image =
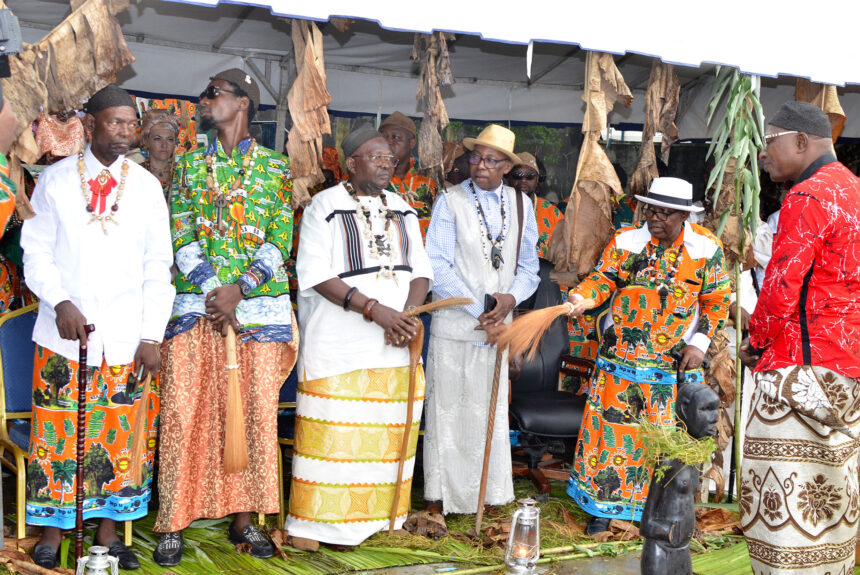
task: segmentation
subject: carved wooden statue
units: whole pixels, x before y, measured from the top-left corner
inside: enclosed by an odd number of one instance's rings
[[[663,461],[664,473],[660,480],[653,476],[641,521],[640,532],[644,539],[640,566],[642,575],[692,575],[690,544],[695,525],[694,495],[698,486],[700,470],[697,466],[687,465],[676,459]],[[719,399],[716,393],[708,386],[698,383],[690,383],[679,387],[676,405],[677,418],[686,425],[687,431],[692,437],[699,439],[713,435],[718,417]]]

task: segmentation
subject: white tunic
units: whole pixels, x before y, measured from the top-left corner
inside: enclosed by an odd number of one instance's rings
[[[59,338],[54,307],[61,302],[69,299],[96,328],[89,338],[88,364],[100,366],[103,354],[109,366],[131,363],[141,339],[161,341],[171,312],[175,291],[171,283],[170,267],[173,261],[168,211],[160,184],[152,174],[130,160],[124,189],[115,214],[116,222],[106,222],[107,235],[98,221],[91,223],[78,170],[78,155],[73,155],[47,168],[39,178],[31,201],[37,216],[24,222],[21,235],[26,284],[41,300],[33,337],[36,343],[74,361],[78,361],[78,341]],[[87,182],[107,168],[117,183],[106,200],[107,211],[114,204],[122,178],[121,170],[125,157],[119,156],[110,167],[102,166],[88,148],[84,155]]]

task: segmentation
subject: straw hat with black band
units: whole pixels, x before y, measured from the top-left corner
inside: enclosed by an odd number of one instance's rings
[[[501,152],[511,161],[515,164],[520,163],[520,159],[514,152],[515,135],[512,131],[497,124],[489,124],[485,129],[481,131],[477,138],[463,138],[463,146],[468,150],[474,150],[475,145],[480,145]]]
[[[693,205],[693,189],[691,184],[683,179],[671,177],[661,177],[653,180],[646,196],[635,195],[636,199],[644,203],[671,209],[696,213],[702,212],[704,208]]]

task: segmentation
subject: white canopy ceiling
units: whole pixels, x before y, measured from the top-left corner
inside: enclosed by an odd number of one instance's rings
[[[585,48],[620,53],[616,60],[635,97],[631,109],[616,109],[609,118],[613,124],[642,123],[645,94],[652,58],[646,52],[683,65],[677,68],[683,87],[678,122],[682,138],[706,138],[710,132],[703,119],[713,71],[713,62],[727,63],[761,75],[790,74],[841,85],[840,98],[848,119],[842,136],[860,138],[860,63],[850,34],[833,30],[832,21],[850,21],[860,7],[859,2],[843,2],[839,20],[823,13],[804,13],[794,0],[746,2],[727,0],[706,10],[697,3],[682,0],[653,3],[630,0],[602,3],[536,1],[508,11],[503,4],[438,1],[432,3],[274,0],[224,4],[214,0],[174,1],[142,0],[118,16],[136,62],[120,75],[121,85],[133,90],[188,97],[199,93],[214,73],[231,66],[248,70],[277,94],[290,77],[291,27],[278,14],[328,21],[329,15],[361,17],[343,34],[329,24],[321,25],[332,111],[383,115],[398,110],[416,117],[422,112],[416,99],[417,69],[410,57],[414,31],[448,30],[461,32],[450,46],[455,85],[444,94],[450,117],[464,120],[578,124],[583,120],[584,104],[580,97],[584,72]],[[21,21],[25,40],[37,41],[69,13],[68,0],[6,0]],[[766,116],[793,95],[793,78],[785,76],[762,81]],[[830,32],[813,41],[814,34],[799,30],[798,20],[809,29],[826,25]],[[530,80],[527,74],[527,42],[535,39]],[[263,104],[275,104],[275,96],[263,87]],[[287,70],[281,87],[281,69]]]

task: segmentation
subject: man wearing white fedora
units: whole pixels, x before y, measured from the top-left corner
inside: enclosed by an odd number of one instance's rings
[[[534,292],[538,284],[537,226],[531,202],[524,202],[514,189],[502,184],[502,177],[520,160],[514,153],[514,133],[503,127],[491,123],[475,138],[465,138],[463,144],[470,152],[470,178],[436,196],[425,246],[434,271],[434,298],[469,297],[475,303],[464,307],[435,311],[432,319],[426,377],[424,460],[425,497],[429,513],[476,513],[479,487],[496,352],[483,331],[510,322],[512,309]],[[490,505],[501,505],[513,500],[507,402],[508,369],[503,369],[500,377],[485,502]]]
[[[729,277],[725,269],[722,244],[708,229],[685,221],[690,213],[703,210],[692,203],[692,185],[681,179],[666,177],[654,179],[647,195],[635,197],[644,204],[645,222],[638,227],[621,228],[605,249],[600,261],[590,275],[569,293],[568,301],[574,305],[571,315],[577,316],[611,299],[609,314],[601,324],[602,342],[590,387],[567,492],[592,518],[585,531],[590,535],[607,530],[611,519],[639,520],[646,500],[651,472],[645,467],[642,445],[637,433],[642,417],[659,426],[675,426],[674,406],[678,382],[703,382],[702,363],[714,333],[725,324],[730,293]]]

